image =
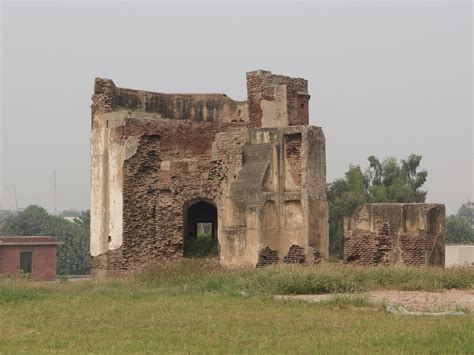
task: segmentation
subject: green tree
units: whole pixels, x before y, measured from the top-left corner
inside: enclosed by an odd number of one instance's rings
[[[58,214],[61,217],[79,217],[81,216],[81,212],[76,210],[65,210]]]
[[[355,166],[351,165],[346,173],[344,178],[335,180],[334,182],[328,185],[327,192],[329,211],[329,215],[330,255],[337,257],[342,257],[343,243],[343,221],[344,217],[351,215],[360,205],[368,201],[367,187],[365,178],[359,166]]]
[[[399,164],[396,158],[391,157],[385,158],[381,164],[378,159],[373,156],[368,158],[370,164],[365,175],[370,197],[370,202],[424,202],[426,197],[427,192],[420,189],[427,179],[427,170],[418,171],[422,156],[412,154],[405,160],[401,160]]]
[[[462,205],[459,209],[457,213],[457,216],[463,218],[468,221],[471,226],[474,226],[474,203],[470,202],[467,203]]]
[[[422,157],[418,155],[412,154],[406,159],[398,162],[396,158],[389,157],[381,161],[374,156],[368,157],[369,165],[363,174],[359,166],[350,165],[349,169],[345,174],[344,178],[335,180],[327,186],[327,194],[329,209],[330,254],[335,257],[343,257],[343,218],[350,216],[361,204],[369,202],[375,203],[388,202],[424,202],[427,192],[420,190],[427,178],[427,170],[419,170]]]
[[[85,274],[89,272],[89,229],[86,227],[77,223],[70,222],[59,216],[52,216],[44,209],[35,205],[30,205],[26,209],[14,216],[8,218],[2,225],[0,229],[0,235],[23,236],[53,236],[58,237],[58,241],[64,243],[58,246],[57,265],[57,270],[58,274]]]
[[[78,217],[73,221],[78,224],[87,230],[90,231],[90,210],[85,210],[87,211],[82,211]]]
[[[458,215],[451,215],[446,218],[445,233],[446,231],[446,244],[474,244],[474,230],[466,219]]]

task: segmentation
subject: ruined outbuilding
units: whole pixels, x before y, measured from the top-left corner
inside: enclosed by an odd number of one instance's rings
[[[365,204],[356,210],[352,216],[344,220],[344,262],[363,265],[402,264],[416,266],[444,266],[445,256],[444,231],[445,217],[445,207],[441,204],[417,203],[377,203],[373,204]]]
[[[247,73],[247,101],[235,101],[223,94],[167,94],[119,88],[109,79],[96,78],[92,106],[91,149],[91,267],[93,273],[113,273],[133,270],[151,262],[182,258],[186,242],[197,238],[198,223],[211,225],[212,237],[218,244],[220,263],[225,266],[260,266],[279,262],[294,263],[309,263],[328,255],[328,211],[325,190],[326,177],[325,140],[322,129],[309,125],[309,97],[307,80],[272,74],[266,71],[259,70]]]

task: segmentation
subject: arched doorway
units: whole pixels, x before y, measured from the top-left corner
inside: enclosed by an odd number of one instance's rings
[[[183,253],[185,257],[203,257],[218,256],[217,222],[217,209],[213,201],[205,199],[196,199],[185,204],[184,209],[184,248]]]

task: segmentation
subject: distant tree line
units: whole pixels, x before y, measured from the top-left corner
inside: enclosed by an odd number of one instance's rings
[[[8,218],[0,225],[0,235],[5,236],[55,236],[62,244],[58,246],[57,265],[57,274],[89,274],[89,253],[90,231],[90,215],[89,211],[84,211],[76,214],[77,216],[73,223],[60,216],[50,215],[44,208],[34,205],[30,205],[16,215]]]

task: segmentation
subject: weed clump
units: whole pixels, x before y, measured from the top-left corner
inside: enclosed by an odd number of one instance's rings
[[[334,276],[321,275],[310,273],[306,273],[300,274],[296,273],[290,278],[281,280],[280,288],[283,293],[294,294],[315,294],[338,293],[350,293],[359,292],[363,289],[362,286],[351,281],[346,280],[339,276],[334,277]]]
[[[184,244],[184,256],[193,258],[214,257],[218,256],[218,246],[217,241],[209,237],[200,237],[195,240],[186,240]]]
[[[341,308],[352,307],[374,307],[374,304],[370,303],[369,299],[365,296],[359,295],[336,295],[331,298],[327,300],[321,301],[320,304],[324,305],[333,306]],[[381,307],[377,305],[377,308],[381,308]]]

